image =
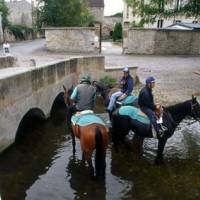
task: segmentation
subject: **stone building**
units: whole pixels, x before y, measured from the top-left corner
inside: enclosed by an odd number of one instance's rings
[[[169,26],[174,23],[181,22],[192,23],[192,22],[196,23],[197,22],[195,18],[193,17],[187,17],[187,18],[183,16],[173,16],[175,17],[168,18],[166,19],[157,17],[156,22],[152,24],[153,23],[146,24],[145,23],[144,28],[164,28]],[[123,18],[123,25],[126,27],[130,25],[134,22],[137,24],[141,19],[141,17],[133,14],[135,9],[130,6],[124,1]],[[173,0],[167,5],[169,9],[170,8],[174,9],[175,8],[180,7],[185,4],[186,1],[187,3],[187,0],[180,0],[178,6],[177,4],[177,0]],[[144,3],[148,3],[148,0],[144,0]]]
[[[90,12],[94,17],[96,22],[98,22],[102,23],[104,19],[104,0],[87,0],[88,5]]]
[[[31,27],[33,23],[33,4],[32,4],[25,0],[19,0],[21,1],[13,0],[8,1],[10,2],[6,2],[6,6],[8,7],[9,11],[9,21],[13,23],[14,24],[18,24],[25,25]]]
[[[122,23],[122,17],[110,16],[105,16],[104,18],[102,32],[102,37],[105,39],[107,39],[111,37],[116,23]]]

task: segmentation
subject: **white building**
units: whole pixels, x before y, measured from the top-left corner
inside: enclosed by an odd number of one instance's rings
[[[169,26],[176,22],[197,23],[197,21],[194,17],[188,18],[187,18],[183,16],[173,16],[175,17],[166,18],[168,19],[162,18],[157,18],[155,23],[151,24],[152,23],[146,24],[145,23],[144,28],[164,28]],[[125,0],[124,1],[123,18],[123,23],[127,28],[127,26],[131,26],[131,23],[134,23],[134,21],[137,25],[141,19],[141,17],[136,15],[134,15],[134,8],[133,8],[126,3]],[[167,6],[170,8],[175,8],[177,7],[176,0],[174,0]],[[179,7],[180,7],[185,4],[185,2],[188,0],[180,0],[179,3]],[[143,0],[147,3],[149,1],[147,0]]]

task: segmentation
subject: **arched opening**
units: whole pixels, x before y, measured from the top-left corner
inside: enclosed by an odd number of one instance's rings
[[[55,99],[52,105],[52,106],[51,110],[50,115],[53,120],[53,121],[57,122],[61,121],[60,122],[64,120],[66,117],[66,106],[64,98],[64,92],[62,92],[58,94]]]
[[[41,110],[38,108],[32,108],[25,114],[21,121],[17,130],[16,136],[15,138],[15,142],[18,142],[23,138],[27,139],[28,135],[32,132],[32,130],[36,129],[44,123],[46,119],[45,115],[42,110]]]

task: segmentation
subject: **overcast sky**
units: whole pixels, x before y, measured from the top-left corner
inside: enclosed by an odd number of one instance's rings
[[[104,0],[105,7],[104,10],[104,15],[107,16],[112,15],[118,12],[122,12],[123,8],[123,0]]]

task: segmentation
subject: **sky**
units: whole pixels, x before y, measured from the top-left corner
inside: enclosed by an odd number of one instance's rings
[[[122,12],[123,8],[123,0],[104,0],[105,7],[104,10],[104,15],[107,16],[112,15],[118,12]]]

